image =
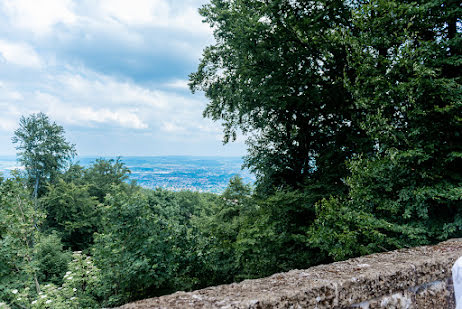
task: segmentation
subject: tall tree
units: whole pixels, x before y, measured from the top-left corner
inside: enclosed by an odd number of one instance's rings
[[[362,155],[349,162],[351,175],[347,181],[349,188],[348,199],[325,200],[319,208],[314,241],[335,258],[345,258],[375,251],[432,242],[462,235],[462,85],[461,24],[462,8],[459,1],[446,0],[414,1],[373,0],[364,2],[354,10],[353,21],[355,31],[347,34],[349,38],[349,65],[354,73],[348,83],[357,106],[364,110],[366,115],[361,124],[374,144],[376,152],[373,156]]]
[[[316,180],[324,183],[324,188],[329,194],[344,189],[341,179],[347,174],[344,161],[355,152],[369,148],[364,133],[357,125],[357,118],[362,115],[354,108],[352,95],[344,85],[344,76],[349,73],[347,62],[347,51],[342,36],[344,29],[350,27],[350,8],[345,1],[335,0],[297,1],[281,0],[277,1],[223,0],[213,0],[199,11],[214,29],[216,43],[206,48],[197,71],[190,76],[192,91],[203,90],[210,101],[203,114],[213,119],[223,121],[225,143],[234,138],[239,130],[250,135],[247,141],[250,149],[245,162],[256,174],[260,189],[304,186],[307,181]]]
[[[16,148],[19,151],[18,156],[18,160],[25,168],[30,184],[33,184],[33,195],[36,200],[39,195],[40,191],[46,181],[52,182],[56,177],[57,173],[67,166],[68,162],[76,155],[75,146],[66,141],[64,134],[65,132],[62,126],[57,125],[55,122],[51,122],[47,115],[42,112],[37,114],[32,114],[27,117],[22,116],[20,120],[20,126],[14,133],[12,140],[14,144],[19,144]]]
[[[422,1],[370,1],[362,5],[353,19],[360,34],[351,38],[351,54],[350,65],[356,73],[351,88],[355,95],[355,101],[367,111],[368,116],[362,124],[376,146],[377,156],[369,158],[365,157],[352,165],[353,174],[350,183],[353,189],[351,195],[356,200],[372,200],[368,209],[381,218],[387,218],[393,223],[417,225],[423,229],[428,240],[435,241],[440,238],[461,236],[462,218],[462,52],[461,46],[462,32],[460,25],[462,13],[461,1],[443,0]],[[376,186],[365,185],[370,182]]]

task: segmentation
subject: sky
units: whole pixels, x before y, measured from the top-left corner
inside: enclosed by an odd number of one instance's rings
[[[207,0],[0,0],[0,155],[14,155],[16,151],[11,139],[21,116],[44,111],[53,121],[65,128],[67,140],[76,145],[77,153],[82,156],[136,156],[179,155],[240,156],[245,154],[245,146],[242,140],[223,146],[221,124],[202,117],[202,112],[208,101],[202,93],[191,94],[187,85],[188,75],[196,69],[204,47],[213,43],[213,35],[208,25],[203,23],[198,10]]]

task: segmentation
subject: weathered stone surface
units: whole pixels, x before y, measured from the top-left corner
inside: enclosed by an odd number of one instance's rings
[[[304,270],[294,270],[265,278],[245,281],[228,285],[217,286],[191,292],[178,292],[171,295],[143,300],[120,307],[121,309],[142,308],[250,308],[258,309],[271,308],[433,308],[455,308],[451,274],[451,268],[458,257],[462,256],[462,239],[454,239],[435,245],[375,254],[326,265],[320,265]]]

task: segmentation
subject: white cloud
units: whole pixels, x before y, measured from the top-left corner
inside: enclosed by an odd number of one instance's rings
[[[81,127],[96,126],[94,125],[101,124],[119,126],[126,128],[137,129],[147,129],[148,125],[142,121],[138,115],[133,111],[129,109],[119,108],[115,109],[103,108],[94,108],[90,106],[80,106],[74,102],[64,102],[56,96],[38,91],[35,94],[35,101],[41,112],[45,112],[57,121],[63,124],[68,124]]]
[[[17,120],[18,122],[20,116],[20,112],[17,107],[13,104],[9,102],[4,102],[1,95],[2,93],[2,87],[0,87],[0,110],[2,111],[0,114],[0,131],[4,130],[2,131],[9,132],[12,136],[12,132],[17,128]]]
[[[160,28],[170,31],[174,29],[189,33],[211,35],[212,32],[208,25],[202,23],[202,18],[198,12],[199,3],[172,2],[164,0],[100,0],[96,1],[90,0],[1,0],[0,5],[0,10],[4,12],[9,19],[12,26],[29,31],[40,36],[53,34],[54,26],[60,24],[74,30],[88,29],[89,26],[101,28],[110,27],[117,27],[114,22],[122,24],[136,33],[140,28]],[[111,35],[117,35],[116,31]]]
[[[88,127],[101,128],[108,125],[118,127],[140,130],[148,129],[152,131],[191,136],[197,133],[209,135],[218,132],[203,124],[202,113],[205,103],[202,99],[191,98],[189,94],[181,94],[171,91],[147,88],[129,81],[122,81],[112,77],[80,68],[68,68],[68,72],[59,74],[39,73],[37,80],[30,91],[17,91],[21,86],[21,81],[17,81],[13,86],[10,84],[0,83],[0,102],[4,101],[11,105],[13,100],[15,101],[17,115],[25,115],[38,112],[45,112],[62,125],[70,125],[84,128]]]
[[[184,90],[189,90],[189,84],[188,86],[189,81],[188,80],[176,79],[165,84],[165,87],[170,88]]]
[[[167,23],[167,19],[169,15],[170,8],[167,2],[163,0],[132,0],[128,1],[124,0],[104,0],[99,1],[100,9],[104,17],[109,18],[113,18],[129,25],[144,25],[148,24],[160,26],[165,26]]]
[[[5,83],[0,81],[0,104],[3,102],[14,101],[21,100],[23,99],[23,95],[18,91],[10,89],[9,85],[8,85]]]
[[[23,43],[15,43],[7,41],[0,39],[0,56],[6,61],[13,64],[26,67],[38,68],[42,66],[42,62],[40,58],[33,48]]]
[[[182,127],[184,126],[179,125],[173,121],[163,121],[161,126],[161,130],[165,132],[172,133],[184,133],[186,132],[186,128]]]
[[[206,35],[211,37],[213,33],[212,28],[209,27],[209,25],[202,22],[202,17],[200,16],[196,7],[188,7],[181,11],[181,14],[174,16],[170,20],[170,26],[175,27],[179,29],[183,29],[184,31],[193,33]]]
[[[99,101],[101,105],[105,103],[124,105],[122,104],[129,104],[133,106],[144,105],[161,108],[166,105],[165,99],[159,91],[147,89],[135,84],[124,81],[119,81],[109,76],[92,72],[84,71],[84,74],[70,74],[68,73],[58,76],[58,81],[67,92],[66,97],[79,97],[85,101],[95,102]]]
[[[198,13],[198,8],[194,5],[187,6],[183,3],[180,4],[181,9],[177,9],[170,3],[164,0],[103,0],[99,2],[100,18],[107,20],[116,20],[128,26],[138,26],[154,28],[160,28],[177,29],[184,32],[200,34],[211,35],[212,32],[209,26],[202,23],[202,18]]]
[[[73,115],[73,121],[87,121],[99,123],[109,123],[114,122],[119,124],[123,127],[137,129],[147,129],[148,125],[141,120],[138,115],[134,113],[129,111],[119,110],[113,111],[106,109],[102,109],[96,110],[90,107],[83,108],[77,108],[71,111]]]
[[[66,24],[72,24],[77,20],[77,16],[73,13],[74,4],[72,0],[3,0],[2,3],[3,9],[10,18],[13,25],[18,26],[39,35],[47,34],[51,31],[53,26],[59,23]]]
[[[8,132],[12,132],[16,129],[17,125],[16,121],[10,118],[2,116],[0,116],[0,130],[3,131]]]
[[[54,74],[42,72],[36,77],[37,81],[29,90],[21,89],[22,84],[21,80],[5,82],[0,81],[0,140],[7,140],[17,126],[20,116],[40,112],[48,114],[51,119],[64,126],[72,137],[79,139],[77,132],[85,132],[86,140],[78,142],[84,144],[87,139],[99,140],[110,134],[114,139],[119,134],[126,136],[114,141],[114,149],[118,149],[116,144],[133,140],[133,144],[138,143],[139,151],[148,151],[144,144],[159,143],[176,147],[175,153],[181,153],[181,145],[186,145],[198,153],[206,154],[205,145],[221,147],[221,130],[220,125],[202,117],[202,111],[206,103],[203,97],[193,97],[188,93],[144,87],[129,81],[122,81],[112,77],[80,68],[68,67],[66,73]],[[97,143],[86,147],[86,153],[101,153],[105,148]],[[136,149],[120,149],[120,154],[129,151],[136,153]],[[186,148],[183,151],[193,151]]]

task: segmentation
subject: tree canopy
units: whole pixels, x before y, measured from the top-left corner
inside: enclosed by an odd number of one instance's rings
[[[352,250],[347,254],[328,249],[333,244],[325,241],[323,245],[330,254],[339,258],[376,251],[380,247],[387,249],[428,243],[451,237],[460,237],[462,232],[462,80],[461,34],[460,21],[462,10],[458,1],[438,1],[413,2],[403,1],[374,1],[363,3],[353,11],[353,30],[348,33],[349,65],[355,73],[346,80],[356,105],[365,115],[360,124],[374,145],[374,153],[370,155],[360,153],[348,163],[350,175],[346,182],[349,189],[347,197],[323,202],[319,209],[317,221],[315,225],[319,244],[325,235],[336,235],[331,242],[342,242]],[[334,226],[337,219],[350,228]],[[369,244],[368,250],[362,250],[358,244]],[[359,222],[349,212],[365,219]]]
[[[358,126],[358,120],[361,116],[354,103],[352,94],[344,83],[344,76],[350,74],[344,30],[351,27],[351,8],[343,1],[230,1],[214,0],[199,11],[214,29],[216,44],[206,48],[197,71],[190,75],[192,91],[203,90],[210,101],[204,112],[205,116],[222,121],[224,128],[224,142],[231,140],[238,130],[248,134],[249,150],[246,163],[256,174],[261,187],[300,187],[310,180],[324,181],[325,187],[332,186],[331,192],[338,190],[346,171],[343,162],[357,152],[368,152],[372,146],[365,138],[365,131]]]
[[[20,119],[20,126],[14,133],[12,140],[14,144],[19,144],[15,147],[18,151],[18,160],[25,168],[28,178],[34,189],[34,196],[38,195],[40,190],[44,185],[43,181],[54,181],[59,171],[63,170],[76,153],[75,146],[66,141],[64,128],[53,122],[52,123],[46,114],[42,113],[37,114],[32,114],[28,117],[22,116]]]
[[[303,193],[303,204],[299,205],[300,217],[291,219],[291,229],[296,239],[305,239],[311,250],[318,249],[336,259],[392,248],[422,244],[462,235],[462,145],[461,24],[462,8],[457,0],[408,1],[381,0],[361,1],[288,1],[212,0],[199,11],[214,30],[215,43],[205,49],[197,71],[190,75],[190,86],[193,91],[203,90],[209,101],[203,115],[223,123],[225,143],[232,140],[239,130],[247,134],[248,152],[246,163],[257,175],[257,192],[270,200],[293,189]],[[271,210],[287,216],[287,208]]]

